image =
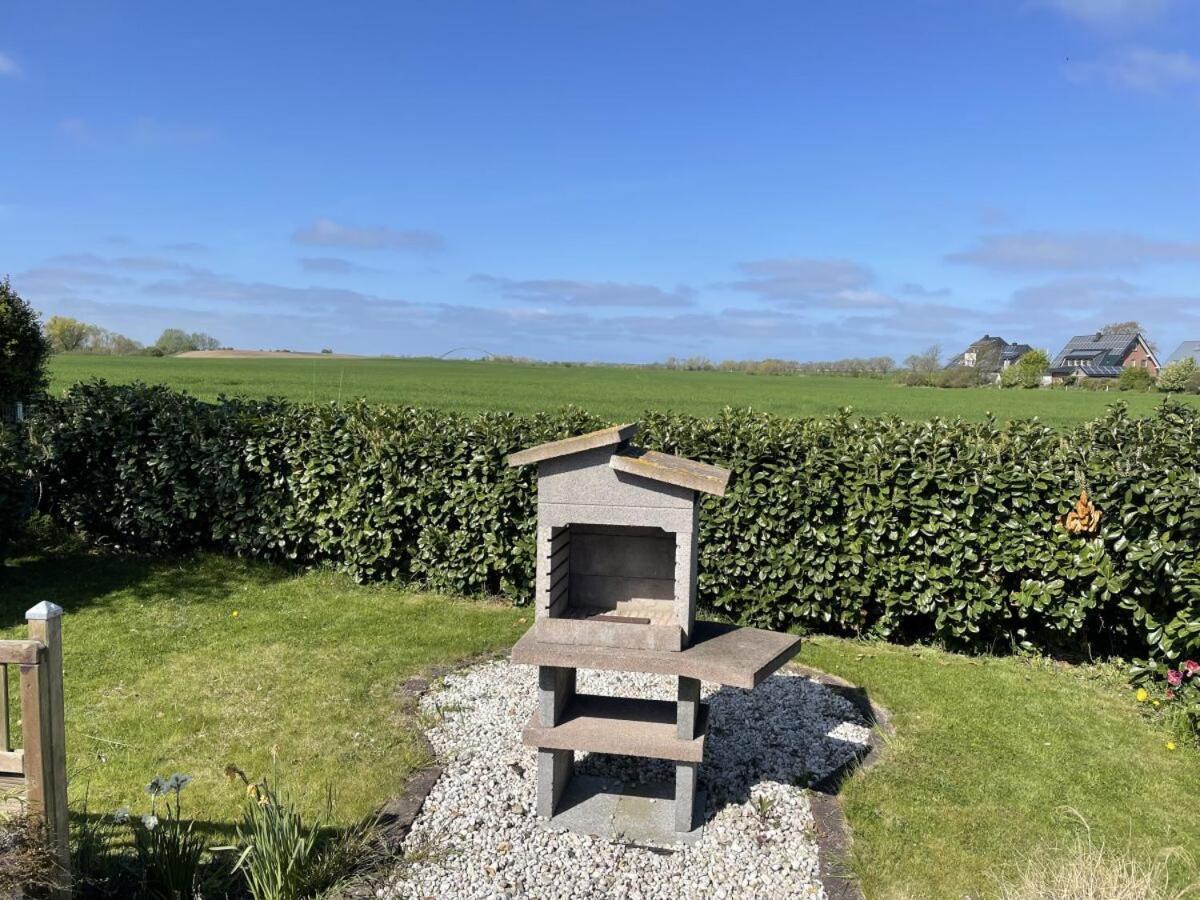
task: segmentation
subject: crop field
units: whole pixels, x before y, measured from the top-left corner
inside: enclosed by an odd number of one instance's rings
[[[1101,416],[1109,405],[1121,399],[1137,414],[1149,414],[1164,395],[1072,390],[1030,390],[911,388],[882,379],[835,376],[759,376],[736,373],[675,371],[629,367],[534,365],[455,360],[356,358],[352,359],[247,359],[62,356],[51,360],[52,390],[60,393],[74,383],[100,378],[115,383],[136,381],[167,385],[209,401],[221,395],[326,402],[363,398],[375,402],[433,407],[470,413],[485,411],[534,412],[573,404],[610,419],[633,419],[648,408],[708,416],[727,406],[746,407],[788,416],[826,416],[847,405],[862,415],[894,414],[910,420],[938,416],[980,420],[990,413],[1001,421],[1035,416],[1054,426],[1066,426]],[[1183,397],[1183,402],[1197,403],[1198,397]]]

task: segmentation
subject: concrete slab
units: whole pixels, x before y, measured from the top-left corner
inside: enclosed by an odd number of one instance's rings
[[[554,830],[565,830],[602,839],[670,849],[695,843],[703,836],[703,814],[706,798],[703,792],[697,793],[695,807],[698,812],[689,831],[676,833],[672,785],[668,781],[627,786],[618,780],[587,775],[574,775],[559,803],[557,813],[550,819],[542,821],[544,827]]]
[[[699,704],[694,737],[682,740],[678,735],[676,720],[677,704],[671,701],[578,694],[567,705],[555,727],[544,727],[537,712],[531,716],[522,735],[523,744],[543,750],[553,749],[616,754],[697,763],[703,760],[708,721],[708,704]]]
[[[638,429],[638,425],[630,423],[606,428],[585,434],[542,444],[510,454],[508,458],[508,465],[513,467],[578,453],[597,448],[614,446],[633,437]]]
[[[781,667],[800,650],[800,638],[793,635],[709,622],[696,621],[690,646],[678,651],[611,648],[541,641],[535,625],[513,647],[511,659],[516,664],[547,665],[608,671],[627,671],[677,675],[751,690]]]
[[[619,471],[662,482],[723,497],[731,474],[727,469],[678,456],[627,446],[617,451],[609,460],[609,465]]]

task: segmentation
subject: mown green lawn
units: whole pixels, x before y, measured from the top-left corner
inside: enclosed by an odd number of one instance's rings
[[[431,666],[509,647],[522,631],[525,613],[503,604],[460,601],[387,587],[366,587],[324,571],[294,576],[274,567],[207,555],[167,562],[72,553],[65,556],[45,555],[17,560],[2,571],[2,638],[23,636],[23,611],[43,599],[64,606],[64,660],[71,798],[78,805],[87,796],[90,812],[145,809],[148,799],[141,788],[155,775],[182,772],[195,778],[185,795],[188,810],[202,820],[228,825],[237,817],[244,791],[224,778],[226,765],[236,763],[253,778],[270,771],[272,746],[278,748],[281,773],[311,812],[321,807],[327,784],[336,791],[338,819],[348,823],[368,813],[402,787],[409,773],[428,762],[417,740],[418,726],[395,694],[405,678]]]
[[[1147,863],[1174,849],[1169,862],[1177,887],[1200,883],[1200,753],[1186,748],[1167,750],[1168,733],[1143,719],[1117,666],[1073,667],[1022,658],[965,657],[928,648],[909,648],[818,638],[807,640],[801,660],[854,682],[893,714],[895,731],[880,765],[851,779],[843,791],[844,806],[855,835],[853,865],[869,898],[992,896],[998,881],[1012,879],[1015,865],[1031,857],[1069,853],[1086,822],[1093,841],[1118,854]]]
[[[65,675],[72,798],[77,809],[86,793],[91,813],[147,807],[143,786],[153,775],[181,771],[196,778],[185,794],[186,810],[220,833],[236,818],[243,791],[222,775],[232,761],[254,776],[268,769],[271,747],[278,747],[282,771],[309,810],[319,807],[327,784],[335,786],[340,820],[350,822],[399,789],[407,775],[426,761],[416,739],[420,725],[395,692],[408,676],[478,654],[501,652],[528,626],[527,610],[425,594],[393,586],[365,587],[328,571],[293,574],[279,568],[205,555],[169,561],[94,554],[70,546],[13,559],[0,572],[0,638],[22,636],[24,610],[44,598],[65,606]],[[897,731],[880,766],[849,781],[843,799],[855,836],[852,864],[871,897],[988,897],[1012,860],[1069,844],[1074,809],[1113,847],[1145,856],[1178,846],[1200,861],[1200,753],[1165,750],[1166,735],[1141,719],[1128,691],[1109,669],[1068,668],[1020,659],[978,658],[828,638],[807,639],[801,660],[858,683],[893,713]],[[1179,883],[1198,878],[1194,864],[1175,863]]]
[[[573,404],[608,418],[630,420],[649,409],[711,416],[727,406],[748,407],[787,416],[826,416],[847,405],[863,415],[895,414],[912,420],[938,416],[982,420],[989,412],[1001,420],[1038,416],[1051,425],[1066,426],[1098,417],[1117,399],[1127,402],[1136,414],[1149,414],[1164,395],[1089,391],[908,388],[883,379],[828,376],[756,376],[738,373],[673,371],[641,368],[535,365],[423,359],[232,359],[58,356],[51,360],[52,389],[58,393],[77,382],[99,377],[117,383],[138,380],[169,385],[210,401],[221,395],[255,397],[279,396],[299,401],[338,401],[361,397],[372,401],[433,407],[471,413],[486,411],[534,412]],[[1199,397],[1185,397],[1182,402],[1200,402]]]

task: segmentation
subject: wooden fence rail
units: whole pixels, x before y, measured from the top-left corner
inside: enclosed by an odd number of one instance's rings
[[[44,821],[61,867],[69,873],[68,818],[62,651],[62,608],[44,601],[26,612],[30,639],[0,641],[0,672],[3,676],[0,696],[0,785],[18,788],[23,794],[26,813]],[[19,667],[20,716],[22,729],[22,747],[12,747],[11,712],[8,668]]]

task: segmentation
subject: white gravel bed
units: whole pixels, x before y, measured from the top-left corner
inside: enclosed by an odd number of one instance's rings
[[[384,896],[400,898],[635,898],[823,897],[811,811],[805,786],[862,753],[870,735],[854,706],[824,686],[798,675],[776,674],[753,691],[717,687],[704,691],[710,706],[710,732],[699,784],[707,792],[706,829],[697,844],[667,852],[548,829],[535,815],[536,752],[521,745],[519,736],[536,703],[537,669],[498,660],[448,676],[443,687],[423,695],[420,708],[436,717],[428,737],[446,766],[405,841],[406,861],[398,867]],[[674,699],[675,679],[652,675],[579,671],[580,692]],[[633,780],[671,780],[674,767],[661,761],[578,753],[576,771]]]

